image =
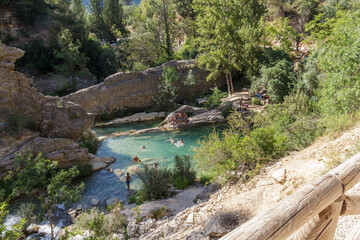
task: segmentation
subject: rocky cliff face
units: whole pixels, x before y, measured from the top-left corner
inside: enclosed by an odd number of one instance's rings
[[[72,165],[76,162],[83,163],[89,162],[90,158],[87,149],[80,148],[77,140],[81,137],[83,133],[88,131],[93,123],[93,117],[87,114],[85,110],[80,106],[57,97],[45,96],[40,93],[30,85],[28,80],[25,75],[14,71],[14,64],[17,59],[23,56],[24,52],[18,49],[10,47],[0,43],[0,152],[0,176],[13,168],[12,160],[16,152],[27,151],[33,154],[41,152],[49,159],[59,161],[60,166],[67,166]],[[32,127],[22,128],[20,132],[14,133],[9,130],[10,125],[21,128],[20,123],[26,120],[31,120]]]
[[[88,112],[99,114],[106,112],[111,112],[122,109],[147,107],[153,105],[153,99],[158,93],[158,87],[163,67],[167,66],[176,68],[179,76],[179,80],[177,84],[181,88],[179,92],[178,100],[190,99],[202,93],[207,92],[209,88],[216,85],[219,87],[225,83],[224,77],[220,76],[216,81],[207,81],[206,79],[208,72],[202,69],[196,68],[194,59],[187,61],[173,61],[166,63],[162,66],[149,69],[139,72],[134,72],[126,73],[122,72],[112,75],[105,79],[103,83],[84,89],[78,91],[62,98],[65,101],[71,101],[80,105]],[[190,69],[195,79],[195,85],[187,86],[181,83],[189,73]]]

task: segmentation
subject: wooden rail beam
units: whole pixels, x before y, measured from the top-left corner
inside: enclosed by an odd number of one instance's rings
[[[342,203],[338,198],[360,181],[360,153],[354,156],[325,175],[319,178],[313,183],[305,186],[291,196],[283,200],[265,212],[256,216],[228,234],[221,238],[221,240],[248,239],[257,240],[274,239],[278,240],[286,238],[303,226],[308,227],[312,224],[311,229],[317,229],[322,227],[327,236],[333,236],[333,232],[336,227],[338,215],[340,214]],[[329,212],[333,213],[330,221],[326,223],[330,226],[325,228],[323,225],[326,221],[319,215],[328,216]],[[350,210],[342,210],[343,214]],[[353,212],[356,210],[351,210]]]
[[[341,212],[341,216],[352,215],[360,215],[360,195],[345,195],[344,198],[344,200]]]
[[[308,184],[292,195],[286,198],[262,214],[258,215],[223,237],[221,238],[222,240],[245,239],[259,240],[272,239],[280,240],[281,239],[285,239],[302,226],[311,220],[320,212],[330,205],[343,194],[343,187],[340,181],[333,175],[324,175],[311,184]]]

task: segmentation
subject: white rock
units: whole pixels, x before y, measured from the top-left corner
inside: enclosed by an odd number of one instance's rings
[[[194,214],[192,211],[188,216],[186,220],[186,223],[189,224],[193,224],[194,222]]]
[[[92,199],[91,199],[90,203],[92,206],[96,206],[100,204],[100,201],[98,199],[94,198]]]
[[[286,169],[284,168],[280,168],[282,169],[279,169],[272,174],[272,176],[276,182],[280,184],[284,184],[286,180]]]
[[[116,204],[119,200],[118,197],[114,196],[115,197],[112,197],[106,200],[106,206],[112,205]]]

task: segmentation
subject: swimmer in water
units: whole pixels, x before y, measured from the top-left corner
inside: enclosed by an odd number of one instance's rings
[[[174,139],[170,138],[170,142],[173,144],[176,144],[177,141]]]
[[[146,149],[144,145],[141,149],[141,151],[146,151]]]
[[[180,144],[184,144],[184,142],[182,138],[180,141]]]

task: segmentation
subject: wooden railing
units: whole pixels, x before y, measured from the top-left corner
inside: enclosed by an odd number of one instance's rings
[[[249,239],[254,240],[277,239],[275,240],[290,239],[298,240],[303,239],[320,239],[327,240],[334,239],[335,232],[339,216],[352,215],[356,215],[360,214],[360,193],[356,195],[346,195],[345,193],[360,181],[360,152],[331,171],[315,180],[313,183],[306,185],[265,212],[258,215],[251,219],[228,234],[221,238],[221,240]],[[348,240],[360,239],[360,223],[347,237]]]

